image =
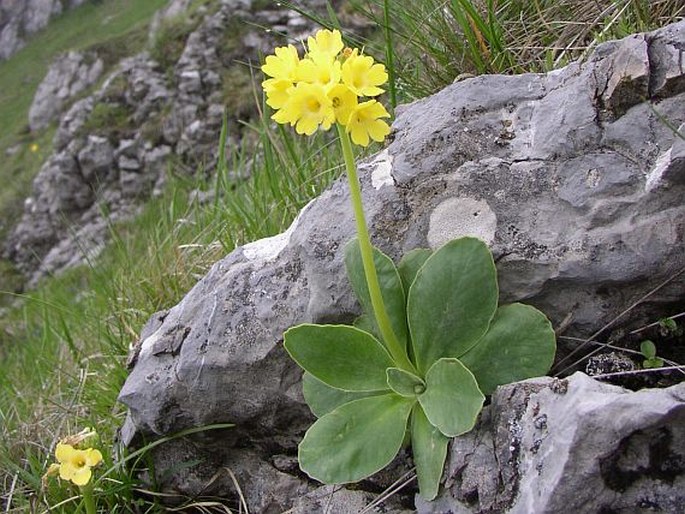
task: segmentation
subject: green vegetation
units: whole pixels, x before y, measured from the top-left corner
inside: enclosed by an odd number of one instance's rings
[[[373,287],[365,275],[361,240],[354,240],[345,249],[345,261],[348,277],[364,312],[354,326],[302,324],[291,328],[284,335],[286,351],[307,373],[303,381],[304,398],[319,418],[310,428],[298,448],[300,466],[308,475],[328,484],[341,484],[363,480],[388,465],[395,457],[409,432],[420,492],[424,499],[431,500],[437,495],[450,438],[466,433],[474,427],[487,394],[492,394],[497,386],[548,373],[556,350],[555,336],[551,324],[544,314],[532,307],[518,303],[498,307],[497,273],[492,256],[484,242],[474,238],[463,237],[449,242],[435,252],[425,249],[411,250],[396,266],[389,257],[374,248],[373,259],[391,328],[400,344],[396,352],[381,327],[381,321],[372,305]]]
[[[150,49],[151,57],[157,61],[164,69],[169,69],[178,61],[185,47],[186,40],[188,36],[197,26],[197,22],[183,15],[181,15],[164,21],[155,36]]]
[[[40,484],[59,438],[95,425],[101,437],[106,464],[95,476],[112,468],[110,443],[124,418],[124,409],[115,399],[127,374],[125,362],[129,346],[137,340],[141,327],[154,312],[174,306],[215,261],[239,244],[283,231],[301,207],[340,174],[342,158],[328,134],[297,140],[289,129],[271,127],[267,111],[252,125],[244,126],[241,146],[228,149],[225,166],[211,179],[172,174],[164,195],[151,201],[137,220],[110,227],[111,242],[98,261],[45,282],[39,289],[21,296],[5,294],[5,304],[11,303],[0,319],[0,481],[3,485],[0,507],[5,512],[76,512],[78,494],[50,480],[45,490]],[[538,71],[553,68],[582,55],[602,40],[661,25],[683,14],[682,1],[603,0],[592,2],[538,0],[534,2],[439,0],[390,1],[386,18],[381,1],[352,1],[355,6],[382,27],[387,17],[389,30],[367,35],[362,43],[381,60],[392,51],[398,102],[422,96],[450,83],[461,73]],[[0,64],[0,153],[5,161],[0,177],[7,185],[0,193],[0,220],[6,220],[2,203],[10,199],[7,189],[26,193],[32,176],[49,153],[51,132],[33,136],[21,132],[34,91],[56,51],[101,44],[141,27],[165,0],[113,0],[88,4],[64,15],[9,61]],[[128,470],[115,469],[94,488],[102,512],[163,512],[156,498]],[[215,201],[202,205],[191,201],[194,189],[216,190]],[[226,512],[218,503],[207,503],[205,511]],[[20,150],[6,160],[5,149],[18,144]],[[326,19],[320,22],[332,28],[338,22]],[[144,468],[144,454],[133,457]],[[12,286],[3,280],[0,289],[7,291]],[[39,146],[35,153],[27,149],[34,142]]]
[[[55,56],[65,51],[91,49],[104,59],[108,70],[125,55],[131,55],[143,49],[147,41],[148,24],[154,12],[167,3],[167,0],[109,0],[105,2],[87,2],[82,6],[66,12],[51,22],[48,28],[34,35],[25,47],[6,61],[0,62],[0,153],[2,164],[0,168],[0,181],[5,185],[0,191],[0,241],[4,238],[9,227],[4,223],[16,220],[20,216],[23,200],[30,192],[31,182],[50,153],[54,126],[33,134],[28,131],[28,111],[36,90],[46,73]],[[0,284],[7,280],[4,272],[0,269]],[[37,145],[37,150],[31,151],[32,145]]]
[[[96,104],[81,129],[84,134],[96,134],[113,138],[117,140],[123,138],[126,132],[130,131],[134,128],[131,120],[132,110],[128,105],[104,103],[105,102]]]

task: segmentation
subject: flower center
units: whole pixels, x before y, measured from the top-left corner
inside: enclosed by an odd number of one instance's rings
[[[309,110],[313,112],[317,112],[320,110],[321,106],[320,102],[314,98],[310,98],[307,102],[307,106]]]
[[[335,96],[332,100],[332,104],[335,109],[341,105],[341,101],[340,98],[336,97]]]
[[[86,466],[86,460],[84,456],[80,455],[76,457],[75,458],[73,462],[73,463],[75,467],[82,468]]]

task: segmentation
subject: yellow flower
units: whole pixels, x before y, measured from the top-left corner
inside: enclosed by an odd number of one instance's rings
[[[369,143],[369,137],[375,141],[382,142],[390,132],[389,125],[378,118],[391,117],[383,105],[375,100],[372,100],[358,104],[352,112],[346,125],[347,131],[351,136],[352,141],[358,145],[366,147]]]
[[[318,54],[325,54],[332,59],[336,57],[344,47],[340,31],[336,30],[331,31],[323,29],[317,32],[314,37],[309,37],[307,41],[308,50],[310,55],[314,56]]]
[[[262,82],[262,86],[267,96],[266,104],[275,109],[279,109],[284,106],[288,99],[289,95],[289,90],[294,87],[292,81],[285,79],[272,78]]]
[[[297,77],[299,81],[310,83],[317,83],[327,87],[331,87],[340,82],[341,76],[341,63],[326,54],[315,54],[309,56],[301,61],[297,71]]]
[[[342,77],[343,83],[349,87],[353,92],[359,96],[366,96],[371,97],[379,95],[384,92],[379,86],[385,83],[388,79],[388,75],[383,64],[377,63],[375,65],[372,57],[358,54],[358,50],[355,48],[342,65]]]
[[[84,450],[76,449],[71,444],[58,443],[54,454],[59,462],[59,475],[61,479],[72,481],[75,485],[84,486],[90,481],[92,474],[91,468],[99,464],[102,460],[101,452],[96,449],[90,448]]]
[[[275,49],[275,55],[266,56],[265,63],[260,69],[268,76],[279,79],[284,79],[293,82],[296,80],[296,73],[299,63],[299,58],[297,50],[292,44],[285,47],[279,47]]]
[[[35,143],[32,143],[29,148],[32,153],[36,153],[39,149],[39,145]]]
[[[358,96],[343,84],[339,84],[332,87],[327,94],[331,100],[337,122],[346,126],[351,114],[358,104]]]
[[[326,94],[324,87],[318,84],[311,84],[300,82],[290,93],[286,104],[271,117],[279,123],[289,123],[294,125],[297,133],[309,135],[313,134],[320,124],[327,131],[335,120],[335,114],[332,101]]]

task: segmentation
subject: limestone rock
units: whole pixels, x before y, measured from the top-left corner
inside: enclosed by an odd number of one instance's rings
[[[685,383],[665,389],[646,389],[634,392],[598,382],[579,372],[564,380],[543,378],[498,387],[474,431],[451,441],[444,480],[445,488],[433,502],[426,502],[417,496],[418,514],[473,514],[477,513],[540,514],[564,512],[659,512],[682,513],[685,500]]]
[[[52,64],[46,76],[38,87],[29,111],[29,126],[32,131],[40,130],[45,127],[59,115],[67,102],[95,83],[100,77],[104,69],[104,62],[96,55],[72,51],[58,57]]]
[[[86,0],[0,0],[0,60],[7,59],[26,44],[26,38],[46,26],[51,18],[61,13],[64,8],[72,8],[82,4]]]
[[[92,135],[88,137],[85,145],[78,154],[78,161],[83,178],[89,183],[95,184],[107,179],[107,175],[112,169],[114,164],[113,153],[113,149],[110,143],[106,138]]]
[[[556,325],[568,319],[567,334],[587,337],[685,265],[683,231],[685,226],[684,183],[653,172],[666,152],[679,156],[678,138],[662,119],[677,127],[685,122],[685,90],[667,59],[651,60],[651,45],[658,43],[662,56],[685,39],[685,21],[656,32],[602,45],[589,60],[551,73],[514,76],[484,76],[463,81],[399,110],[389,148],[359,164],[365,210],[374,243],[395,260],[414,247],[437,247],[449,239],[472,234],[488,241],[497,261],[502,302],[525,301],[544,311]],[[222,422],[236,423],[235,438],[223,442],[228,456],[233,446],[259,448],[258,457],[269,463],[274,455],[264,437],[277,440],[278,453],[293,457],[298,437],[312,420],[300,392],[300,371],[282,349],[282,331],[295,324],[306,322],[350,322],[359,311],[342,267],[344,245],[355,235],[348,191],[342,179],[305,208],[285,233],[241,247],[216,263],[207,275],[143,337],[130,361],[135,364],[119,396],[128,407],[127,441],[135,441],[136,435],[161,436],[189,427]],[[638,323],[682,303],[683,275],[632,311],[630,323]],[[650,77],[670,76],[667,87],[658,87],[657,116],[649,100],[636,102],[646,83],[638,77],[647,69]],[[613,423],[628,422],[631,410],[619,416],[620,402],[615,405]],[[490,474],[498,462],[483,453]],[[576,415],[584,413],[580,396]],[[647,55],[649,67],[640,66]]]
[[[3,255],[11,259],[27,277],[30,287],[48,273],[57,273],[70,266],[84,262],[84,255],[96,255],[107,237],[107,220],[102,219],[102,212],[109,213],[109,222],[129,215],[164,183],[168,157],[173,155],[190,173],[199,168],[208,173],[216,166],[218,155],[218,141],[225,110],[233,133],[237,119],[246,120],[256,113],[249,69],[235,60],[256,62],[277,43],[274,34],[250,27],[248,20],[256,27],[263,25],[264,14],[248,0],[217,1],[217,9],[200,9],[194,13],[204,13],[187,39],[181,57],[166,70],[146,53],[124,59],[95,94],[76,102],[62,115],[53,143],[56,152],[70,157],[59,162],[76,161],[80,167],[82,181],[91,191],[76,204],[60,204],[63,212],[34,207],[54,203],[53,198],[68,194],[61,190],[72,186],[71,182],[61,182],[55,177],[66,174],[70,176],[71,170],[61,170],[53,158],[41,169],[21,219],[4,243]],[[36,128],[45,123],[60,104],[95,77],[98,66],[91,56],[69,54],[56,64],[46,78],[34,102],[33,118]],[[295,24],[284,31],[290,39],[301,39],[314,25],[308,22]],[[159,18],[178,16],[191,2],[176,0],[159,14]],[[270,14],[287,25],[303,16],[281,9]],[[229,90],[235,102],[227,106],[225,77],[229,77],[244,90]],[[230,133],[228,140],[235,142],[241,134]],[[74,234],[83,234],[84,241],[73,241]]]

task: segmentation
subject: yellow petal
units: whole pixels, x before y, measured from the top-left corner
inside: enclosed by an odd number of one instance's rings
[[[68,461],[71,459],[76,451],[71,445],[60,443],[58,443],[55,450],[55,455],[58,461],[61,463]]]
[[[82,486],[87,484],[91,478],[92,474],[90,467],[86,466],[82,468],[75,471],[72,476],[71,479],[72,482],[77,485]]]
[[[98,449],[90,449],[86,450],[86,465],[92,467],[97,465],[101,462],[103,458],[101,453]]]
[[[383,142],[385,138],[390,132],[390,128],[384,121],[376,120],[368,125],[368,133],[372,139],[378,142]]]
[[[74,474],[78,470],[74,466],[67,462],[66,462],[62,464],[60,464],[59,470],[59,475],[61,479],[66,480],[71,480]]]

